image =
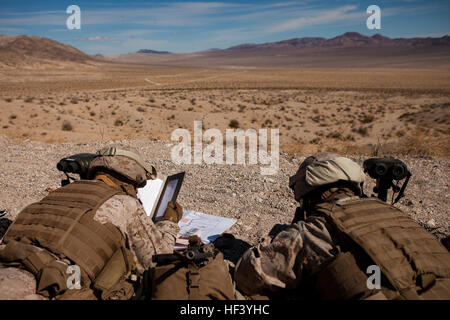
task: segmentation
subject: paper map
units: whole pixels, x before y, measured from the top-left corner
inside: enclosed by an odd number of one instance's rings
[[[221,217],[189,210],[183,212],[183,216],[178,224],[180,228],[175,249],[176,250],[185,248],[188,244],[187,239],[190,235],[196,235],[200,237],[203,243],[207,244],[214,241],[222,233],[231,227],[236,221],[235,219]]]

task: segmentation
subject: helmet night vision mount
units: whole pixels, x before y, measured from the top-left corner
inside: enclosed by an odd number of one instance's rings
[[[393,191],[392,200],[392,204],[394,204],[400,200],[404,196],[404,192],[411,176],[411,174],[406,165],[400,160],[393,158],[371,158],[364,161],[363,166],[365,173],[368,173],[371,178],[376,179],[376,185],[373,190],[379,199],[386,202],[388,191],[391,187]],[[398,186],[398,181],[402,180],[406,179],[401,187]],[[397,197],[394,199],[394,193],[399,193]],[[393,180],[397,181],[397,184],[394,184]]]

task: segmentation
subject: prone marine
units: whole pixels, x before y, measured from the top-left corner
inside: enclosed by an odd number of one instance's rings
[[[311,299],[340,300],[361,299],[373,300],[414,299],[450,299],[450,254],[445,247],[423,228],[397,208],[374,197],[363,197],[364,172],[358,164],[347,158],[331,153],[320,153],[304,159],[296,174],[290,178],[289,185],[294,192],[295,199],[302,204],[297,210],[291,225],[272,239],[262,240],[259,245],[247,250],[236,266],[234,276],[238,289],[248,295],[259,294],[273,296],[281,292],[296,292],[300,296]],[[378,267],[381,274],[379,288],[367,285],[368,279],[366,272],[369,267]]]
[[[90,162],[85,179],[79,180],[57,189],[38,202],[31,204],[21,211],[4,236],[0,245],[0,300],[11,299],[80,299],[125,300],[139,297],[143,272],[153,266],[152,258],[153,254],[171,253],[179,230],[177,223],[182,215],[182,207],[176,203],[170,203],[163,220],[156,223],[147,218],[143,208],[136,195],[138,188],[144,186],[147,180],[156,178],[156,169],[145,162],[136,150],[120,145],[113,145],[97,151],[95,158]],[[68,268],[73,265],[79,266],[81,274],[80,288],[68,288]]]

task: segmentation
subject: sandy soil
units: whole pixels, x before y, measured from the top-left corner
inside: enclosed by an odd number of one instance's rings
[[[229,68],[215,69],[109,64],[98,62],[97,65],[82,65],[76,70],[69,67],[59,70],[53,69],[45,71],[19,69],[2,73],[0,79],[0,134],[20,140],[27,139],[49,142],[80,142],[125,139],[168,139],[175,128],[185,128],[192,131],[194,120],[202,120],[204,129],[217,128],[222,131],[232,126],[244,129],[276,128],[280,130],[280,148],[291,154],[305,154],[322,150],[332,150],[340,152],[372,154],[381,153],[411,154],[425,156],[449,156],[450,92],[450,74],[446,70],[381,69],[299,69]]]
[[[186,209],[235,218],[237,222],[230,231],[245,243],[254,244],[262,236],[267,235],[274,225],[290,223],[296,206],[287,182],[305,156],[318,151],[335,151],[353,158],[360,163],[369,156],[396,156],[405,161],[414,175],[399,207],[439,238],[449,235],[449,175],[450,75],[447,70],[381,69],[333,69],[203,68],[190,68],[115,64],[97,62],[75,68],[67,64],[58,69],[17,69],[0,72],[0,209],[8,209],[7,218],[13,219],[22,208],[46,195],[48,188],[58,187],[62,175],[54,168],[59,158],[80,152],[92,152],[112,141],[121,141],[135,147],[163,173],[169,174],[185,170],[187,174],[179,199]],[[279,172],[274,176],[261,177],[259,166],[241,165],[175,165],[171,160],[171,132],[178,127],[192,131],[194,120],[202,120],[204,129],[216,128],[223,132],[231,126],[246,129],[276,128],[280,130],[281,159]],[[368,180],[366,192],[370,193],[374,182]]]

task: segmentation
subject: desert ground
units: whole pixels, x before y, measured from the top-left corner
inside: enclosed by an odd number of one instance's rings
[[[105,141],[121,139],[155,139],[169,140],[173,129],[184,128],[193,131],[193,120],[203,120],[203,129],[216,128],[222,131],[230,127],[246,129],[275,128],[280,129],[280,148],[290,154],[305,154],[318,151],[329,150],[346,153],[391,153],[449,157],[450,93],[450,70],[375,68],[370,69],[288,68],[189,68],[96,62],[88,65],[64,66],[60,69],[42,70],[25,69],[3,70],[0,79],[0,135],[22,140],[27,139],[49,142],[74,142]]]
[[[22,68],[3,68],[0,72],[0,189],[0,209],[7,209],[12,220],[23,207],[45,195],[49,189],[57,187],[62,174],[54,167],[61,157],[80,152],[91,152],[115,140],[134,146],[163,173],[168,174],[186,170],[187,174],[179,199],[185,208],[238,219],[230,231],[247,243],[254,244],[276,224],[285,224],[290,222],[296,205],[286,183],[305,156],[318,151],[335,151],[353,158],[360,163],[369,156],[395,156],[405,161],[413,174],[405,196],[398,205],[439,238],[449,235],[449,195],[450,69],[374,68],[282,68],[230,66],[222,67],[186,67],[116,63],[97,61],[86,64],[61,63],[57,68],[48,69],[41,65]],[[171,134],[176,127],[193,131],[194,120],[203,120],[203,129],[216,128],[223,132],[228,128],[276,128],[280,130],[280,169],[275,176],[260,176],[258,166],[240,166],[176,165],[170,160]],[[368,180],[366,192],[370,193],[374,183]]]

